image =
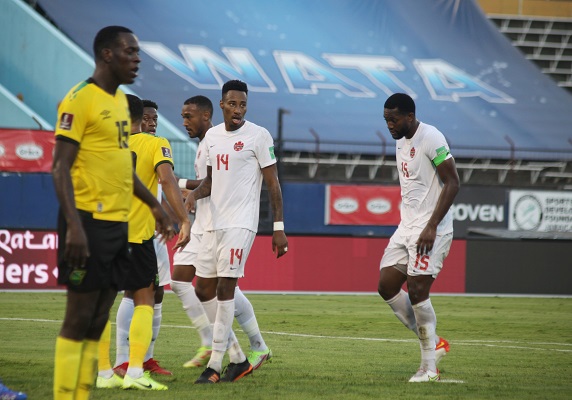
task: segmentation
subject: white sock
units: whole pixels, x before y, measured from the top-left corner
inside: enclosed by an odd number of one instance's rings
[[[240,289],[236,286],[235,293],[235,318],[240,325],[244,332],[249,338],[251,351],[263,351],[268,349],[268,348],[261,334],[253,308],[249,300],[244,295]]]
[[[217,301],[217,306],[216,317],[213,329],[212,353],[208,366],[218,372],[222,371],[222,362],[227,346],[234,316],[234,299],[223,301]]]
[[[149,359],[153,358],[154,354],[154,347],[160,330],[162,319],[162,303],[154,304],[154,309],[152,329],[152,339],[144,359],[144,361],[148,361]]]
[[[417,336],[417,328],[415,315],[408,295],[402,288],[397,295],[390,299],[385,302],[392,308],[392,309],[397,318],[409,329],[413,331]]]
[[[211,325],[213,325],[216,319],[217,310],[218,306],[217,299],[216,297],[212,299],[201,303],[203,307]]]
[[[235,335],[231,329],[229,336],[228,345],[228,350],[230,362],[238,364],[243,362],[247,359],[241,348]]]
[[[196,297],[195,289],[191,282],[171,281],[171,289],[176,293],[182,303],[183,308],[194,326],[197,330],[201,339],[202,346],[211,346],[212,342],[212,328],[209,319],[203,306],[197,296]]]
[[[399,293],[391,299],[386,301],[386,302],[392,309],[397,318],[409,329],[412,330],[418,337],[416,320],[415,316],[408,294],[402,288]],[[435,345],[439,344],[439,336],[435,334]]]
[[[107,379],[111,378],[114,374],[114,373],[113,369],[109,369],[107,370],[102,370],[104,371],[99,370],[98,373],[98,377],[103,377],[101,378]]]
[[[123,297],[119,306],[116,317],[116,356],[115,367],[129,361],[129,331],[134,311],[134,304],[132,299],[125,297]]]
[[[418,334],[421,350],[421,367],[436,372],[437,370],[435,362],[435,333],[437,320],[431,301],[428,299],[413,306],[414,311],[419,333]]]

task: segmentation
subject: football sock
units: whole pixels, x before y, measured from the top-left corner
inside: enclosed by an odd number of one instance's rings
[[[85,400],[89,399],[91,389],[93,388],[96,376],[96,368],[98,356],[98,350],[99,346],[98,341],[90,340],[84,340],[81,361],[79,367],[79,371],[77,387],[76,387],[74,400]],[[109,361],[109,355],[108,357],[108,363]]]
[[[390,299],[385,302],[392,308],[392,309],[397,318],[409,329],[413,331],[417,336],[417,330],[416,319],[415,314],[410,301],[408,294],[402,288],[397,295]]]
[[[123,297],[118,308],[116,319],[116,354],[115,367],[129,361],[129,333],[134,310],[134,304],[132,299],[125,297]]]
[[[418,334],[421,350],[421,368],[425,368],[432,371],[437,371],[435,360],[435,336],[436,324],[437,322],[435,313],[430,298],[412,306],[414,311],[418,328]]]
[[[212,342],[212,329],[209,319],[203,306],[196,295],[195,290],[191,282],[171,281],[171,288],[177,295],[182,302],[183,308],[194,326],[197,330],[201,339],[202,346],[211,346]]]
[[[143,360],[152,338],[153,308],[147,305],[140,305],[135,307],[129,333],[130,350],[129,363],[127,374],[131,377],[137,379],[143,375]]]
[[[252,305],[239,288],[240,287],[236,287],[235,292],[235,318],[249,339],[251,351],[262,351],[267,349],[267,346],[261,334]]]
[[[228,347],[229,359],[231,363],[241,363],[245,361],[246,357],[241,348],[235,335],[232,329],[229,334]]]
[[[112,367],[110,361],[110,354],[111,332],[111,324],[109,320],[108,320],[100,338],[98,346],[98,376],[109,379],[113,374]]]
[[[222,371],[222,362],[228,343],[229,336],[234,316],[234,299],[223,301],[217,301],[217,308],[215,321],[213,329],[212,354],[208,366],[218,372]]]
[[[75,397],[75,391],[77,386],[83,345],[83,342],[76,341],[59,336],[56,338],[55,354],[54,377],[54,400],[73,400]]]
[[[216,297],[212,299],[201,303],[203,307],[211,325],[211,326],[215,323],[218,305],[217,303],[217,299]],[[212,341],[211,339],[211,343],[212,345]]]
[[[150,359],[153,358],[154,352],[154,346],[160,330],[162,318],[162,303],[154,304],[153,310],[152,333],[152,338],[146,354],[144,358],[145,362]]]

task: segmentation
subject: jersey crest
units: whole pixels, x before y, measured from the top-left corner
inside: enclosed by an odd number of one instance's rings
[[[239,141],[234,144],[234,150],[237,151],[241,151],[244,147],[244,143],[240,141]]]

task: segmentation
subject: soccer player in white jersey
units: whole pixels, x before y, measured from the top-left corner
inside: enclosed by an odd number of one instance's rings
[[[203,305],[196,294],[192,284],[196,271],[195,266],[205,228],[211,225],[211,216],[208,197],[197,201],[194,224],[192,226],[192,240],[183,250],[174,254],[173,262],[174,266],[171,287],[181,301],[184,309],[198,332],[201,339],[201,346],[194,357],[183,365],[185,368],[203,367],[209,362],[212,351],[212,328],[210,324],[210,318],[214,321],[217,305],[216,298],[208,299]],[[208,129],[212,127],[213,104],[206,96],[197,95],[188,99],[183,104],[181,115],[183,119],[183,124],[191,139],[199,138],[199,143],[194,164],[195,170],[195,180],[179,179],[179,186],[184,190],[196,189],[207,172],[205,144],[203,140]],[[247,357],[254,370],[271,358],[272,352],[267,346],[259,329],[252,305],[237,285],[235,292],[235,316],[240,325],[249,338],[251,351]],[[197,277],[197,281],[203,278]]]
[[[164,286],[170,283],[171,277],[169,256],[166,242],[161,241],[161,236],[157,235],[153,241],[157,259],[159,283],[155,292],[155,303],[153,309],[153,317],[152,340],[144,359],[144,370],[153,374],[164,375],[172,375],[172,372],[160,366],[158,361],[154,359],[154,348],[160,329],[162,318],[162,303],[164,295]],[[117,330],[116,335],[116,356],[114,372],[123,378],[128,368],[129,352],[129,331],[134,310],[134,301],[126,292],[118,308],[116,319]],[[158,105],[150,100],[143,100],[143,117],[141,123],[141,131],[155,135],[158,122]],[[168,203],[163,198],[162,187],[159,182],[157,196],[159,201],[174,220],[176,220],[174,213]]]
[[[415,112],[415,103],[408,94],[398,93],[387,98],[384,107],[384,118],[391,135],[396,141],[396,157],[401,189],[401,221],[396,231],[392,236],[381,260],[378,292],[392,309],[399,320],[408,328],[417,334],[421,349],[421,363],[418,371],[408,382],[430,382],[439,380],[438,362],[449,350],[448,342],[436,335],[436,317],[429,295],[432,284],[440,271],[451,246],[453,235],[453,221],[450,209],[460,185],[455,163],[443,134],[433,126],[418,121]],[[406,281],[408,293],[401,289]]]
[[[224,122],[210,129],[203,140],[206,156],[207,174],[197,189],[187,197],[187,209],[193,209],[195,200],[210,196],[211,226],[204,232],[196,265],[196,275],[202,279],[197,281],[196,291],[199,298],[212,302],[216,298],[216,312],[213,330],[212,353],[208,366],[195,383],[234,382],[251,373],[253,367],[242,351],[231,330],[235,306],[235,290],[238,279],[244,275],[245,264],[252,246],[258,226],[261,187],[263,179],[268,189],[274,221],[274,230],[271,249],[280,257],[286,254],[288,242],[284,232],[282,196],[278,178],[272,137],[267,130],[244,119],[247,109],[247,84],[241,81],[231,80],[223,84],[221,106]],[[228,345],[230,363],[221,379],[222,361]]]

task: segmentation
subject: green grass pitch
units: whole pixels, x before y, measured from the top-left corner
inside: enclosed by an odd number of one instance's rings
[[[438,316],[438,333],[450,341],[451,351],[440,364],[442,382],[431,384],[408,384],[408,379],[417,369],[420,356],[418,343],[413,334],[405,329],[382,300],[376,295],[279,295],[247,294],[253,305],[264,337],[274,354],[273,362],[264,365],[252,375],[232,384],[192,385],[202,370],[183,369],[182,364],[191,358],[199,344],[197,332],[192,328],[176,296],[169,292],[164,299],[163,323],[155,349],[155,358],[175,373],[172,378],[158,380],[169,385],[168,392],[141,392],[114,390],[94,390],[91,399],[249,399],[484,399],[568,399],[572,397],[572,298],[432,296],[432,301]],[[1,292],[0,297],[0,376],[9,387],[27,392],[29,399],[51,399],[52,393],[54,343],[63,318],[65,293]],[[248,350],[248,341],[235,322],[235,330],[243,348]],[[119,297],[112,312],[113,320]]]

